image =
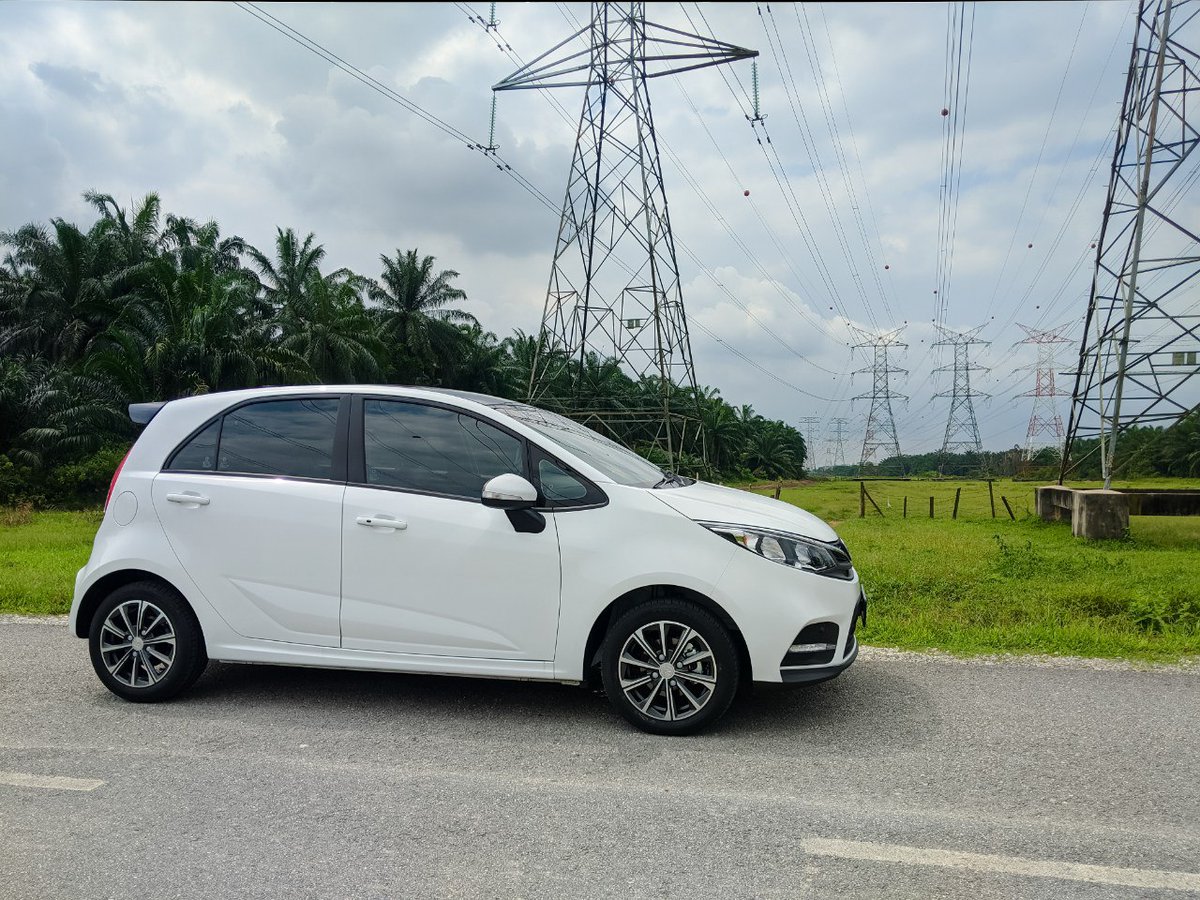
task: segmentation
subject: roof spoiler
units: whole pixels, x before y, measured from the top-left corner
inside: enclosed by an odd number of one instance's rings
[[[134,403],[128,406],[129,415],[132,421],[139,425],[145,425],[149,423],[166,404],[166,400],[162,402]]]

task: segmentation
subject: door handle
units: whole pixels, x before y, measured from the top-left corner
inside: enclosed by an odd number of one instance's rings
[[[183,493],[169,493],[165,495],[168,502],[184,504],[193,504],[199,506],[208,506],[211,500],[206,496],[191,492],[185,492]]]
[[[358,516],[356,519],[357,524],[369,527],[402,530],[407,529],[408,525],[406,521],[388,517],[378,516]]]

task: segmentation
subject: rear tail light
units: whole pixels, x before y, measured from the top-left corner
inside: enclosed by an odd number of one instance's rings
[[[112,497],[116,484],[124,465],[128,458],[130,452],[127,452],[116,468],[110,482],[104,505],[105,512],[106,511]]]

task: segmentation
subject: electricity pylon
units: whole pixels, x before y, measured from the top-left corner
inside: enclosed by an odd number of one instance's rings
[[[1064,436],[1062,420],[1055,401],[1057,397],[1068,396],[1067,392],[1058,390],[1056,383],[1056,345],[1071,342],[1060,333],[1069,326],[1065,325],[1049,330],[1037,329],[1016,323],[1028,336],[1017,345],[1031,344],[1038,347],[1038,359],[1035,368],[1035,389],[1017,396],[1035,398],[1027,429],[1025,459],[1032,459],[1037,451],[1047,446],[1062,448]],[[1052,436],[1052,441],[1045,440],[1046,435]]]
[[[757,56],[757,52],[647,21],[644,3],[592,3],[590,23],[494,86],[493,91],[580,87],[586,88],[561,217],[537,349],[528,389],[529,400],[617,434],[615,423],[644,425],[644,434],[674,458],[686,440],[702,446],[695,373],[647,79]],[[651,400],[642,409],[618,409],[604,386],[612,363],[650,389]],[[691,391],[695,407],[672,401],[679,390]]]
[[[872,365],[856,371],[855,374],[870,373],[872,377],[872,392],[856,396],[853,400],[870,400],[870,404],[860,461],[861,467],[875,460],[876,453],[884,451],[880,461],[891,458],[899,460],[901,455],[891,403],[893,399],[907,400],[906,396],[891,391],[891,374],[903,374],[907,371],[892,365],[889,358],[889,349],[900,350],[908,347],[900,340],[904,326],[882,333],[873,333],[852,326],[861,336],[861,341],[852,347],[859,348],[871,348],[873,353]]]
[[[944,366],[934,370],[936,372],[953,371],[953,386],[951,391],[935,394],[936,398],[951,397],[951,403],[941,452],[942,456],[953,453],[982,453],[982,445],[972,398],[989,396],[972,388],[970,377],[971,371],[987,371],[985,367],[970,364],[970,348],[974,345],[985,346],[991,342],[978,339],[977,335],[984,326],[964,331],[954,331],[943,326],[935,326],[942,336],[933,346],[951,346],[955,349],[953,366]]]
[[[815,460],[817,445],[816,434],[821,421],[820,417],[812,416],[799,418],[798,422],[808,456],[807,462],[809,468],[816,468]]]
[[[829,452],[831,461],[830,466],[846,466],[845,443],[847,437],[846,428],[848,424],[848,418],[832,418],[830,424],[833,431],[829,441]]]
[[[1200,142],[1192,111],[1200,100],[1200,59],[1188,43],[1199,27],[1197,0],[1141,0],[1116,143],[1067,429],[1060,481],[1069,470],[1071,448],[1080,437],[1097,437],[1105,486],[1110,486],[1119,433],[1130,425],[1170,425],[1200,404],[1200,312],[1195,301],[1200,264],[1192,188],[1200,169],[1192,154]],[[1177,205],[1185,214],[1186,226],[1173,218]]]

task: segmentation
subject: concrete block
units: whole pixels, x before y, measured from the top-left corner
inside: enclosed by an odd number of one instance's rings
[[[1073,509],[1073,490],[1056,485],[1037,487],[1035,491],[1036,514],[1044,521],[1055,521],[1070,520]]]
[[[1073,495],[1073,506],[1071,518],[1073,536],[1092,540],[1125,538],[1129,529],[1129,498],[1120,492],[1109,490],[1074,490]]]

